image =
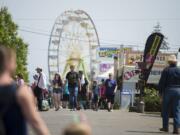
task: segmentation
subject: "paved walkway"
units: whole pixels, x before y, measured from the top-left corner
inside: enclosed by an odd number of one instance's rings
[[[111,113],[108,112],[103,110],[96,112],[89,110],[87,111],[81,111],[86,114],[93,129],[93,135],[164,135],[164,133],[158,131],[158,130],[161,125],[161,119],[159,115],[153,114],[145,114],[133,113],[126,111],[115,111]],[[41,113],[43,118],[46,122],[48,126],[51,131],[52,135],[60,135],[61,132],[64,127],[73,120],[73,115],[77,112],[71,112],[68,110],[61,110],[57,112],[50,110],[50,111]],[[31,130],[29,135],[34,135]],[[172,123],[171,125],[171,132],[172,130]]]

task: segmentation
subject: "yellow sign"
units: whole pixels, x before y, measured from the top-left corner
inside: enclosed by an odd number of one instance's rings
[[[126,60],[125,64],[131,66],[135,65],[133,66],[135,66],[137,62],[139,62],[143,60],[143,52],[137,51],[132,51],[128,53],[126,53]],[[173,55],[169,53],[158,53],[158,54],[157,56],[153,67],[163,68],[167,66],[167,60],[169,55]],[[153,53],[154,51],[152,50],[151,52]]]

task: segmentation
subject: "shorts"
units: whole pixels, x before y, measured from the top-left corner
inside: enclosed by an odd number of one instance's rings
[[[64,94],[63,97],[63,101],[69,101],[69,94]]]
[[[61,94],[62,93],[62,89],[60,88],[53,88],[53,93],[57,94]]]
[[[110,102],[112,104],[114,104],[114,99],[115,95],[106,95],[107,100],[108,104]]]
[[[93,100],[94,103],[97,103],[98,101],[98,95],[94,95]]]

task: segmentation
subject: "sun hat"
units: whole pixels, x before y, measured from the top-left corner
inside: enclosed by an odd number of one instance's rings
[[[168,58],[168,62],[177,62],[177,59],[175,55],[170,55]]]

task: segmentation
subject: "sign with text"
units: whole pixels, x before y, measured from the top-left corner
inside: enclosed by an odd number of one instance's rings
[[[146,42],[145,49],[144,48],[143,62],[145,65],[144,69],[141,74],[142,76],[141,80],[142,78],[146,83],[148,79],[148,78],[154,63],[156,59],[156,57],[160,48],[161,45],[163,41],[164,37],[161,33],[154,33],[152,34],[151,34],[148,38]]]
[[[113,63],[100,63],[100,73],[102,73],[106,72],[113,67]]]
[[[123,53],[121,52],[126,53],[133,51],[132,50],[132,48],[128,48],[128,47],[121,49],[114,47],[101,47],[99,50],[99,57],[102,58],[109,59],[113,60],[114,56],[118,56],[118,53]]]
[[[137,62],[143,61],[143,52],[141,51],[142,52],[138,51],[133,51],[131,52],[130,52],[126,54],[126,58],[125,65],[131,66],[135,66]],[[167,64],[167,60],[170,54],[171,55],[175,53],[161,53],[160,51],[156,57],[153,67],[164,68]]]
[[[123,82],[132,82],[137,83],[139,79],[139,71],[134,67],[136,66],[126,66],[124,67]],[[163,70],[163,68],[155,68],[153,67],[150,73],[147,83],[157,84],[159,82],[161,74]]]
[[[113,59],[115,55],[116,57],[118,54],[119,49],[118,48],[114,48],[104,47],[102,48],[100,48],[99,51],[99,57],[102,58],[106,58]]]

